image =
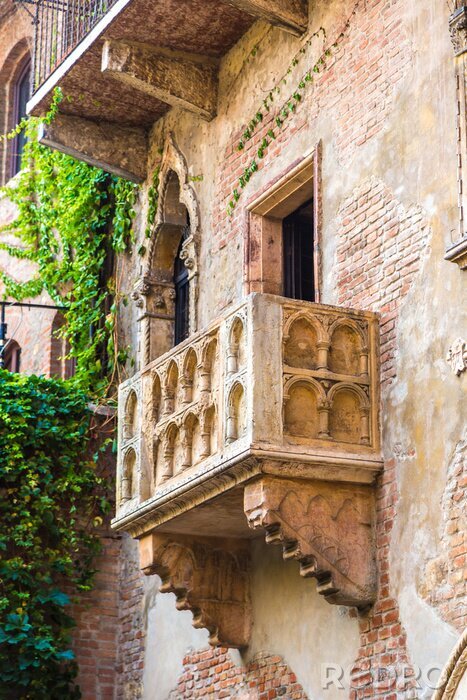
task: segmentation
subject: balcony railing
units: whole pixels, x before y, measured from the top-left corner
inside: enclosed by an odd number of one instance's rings
[[[195,335],[143,369],[119,388],[119,442],[116,528],[129,529],[136,537],[170,520],[185,509],[184,493],[190,492],[190,509],[264,472],[282,477],[321,479],[329,481],[371,483],[380,465],[378,403],[378,319],[372,314],[255,293],[200,334]]]
[[[26,8],[32,16],[35,27],[34,54],[33,91],[37,91],[49,76],[63,61],[67,56],[86,36],[118,0],[15,0]]]

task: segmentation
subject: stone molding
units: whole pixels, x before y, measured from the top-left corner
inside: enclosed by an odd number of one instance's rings
[[[454,243],[454,244],[447,249],[445,255],[445,259],[449,261],[457,264],[461,270],[467,270],[467,236]]]
[[[158,574],[162,580],[160,592],[175,594],[177,610],[190,610],[193,615],[193,626],[198,629],[205,628],[209,631],[209,641],[212,646],[221,646],[235,648],[241,648],[248,645],[251,631],[251,614],[249,568],[249,551],[243,541],[232,541],[214,538],[196,538],[158,534],[151,534],[140,540],[140,567],[146,575]]]
[[[465,629],[458,642],[452,652],[443,670],[440,678],[438,682],[438,686],[431,700],[461,700],[460,696],[457,696],[457,691],[462,681],[467,673],[467,629]]]
[[[372,489],[355,486],[275,479],[268,477],[246,484],[244,497],[245,511],[251,529],[265,529],[267,543],[282,546],[284,559],[299,561],[301,577],[316,577],[319,592],[329,603],[366,608],[374,601],[376,593],[376,575],[374,557],[373,531],[374,509]]]

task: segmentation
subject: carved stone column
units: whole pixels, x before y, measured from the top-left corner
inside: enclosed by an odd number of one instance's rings
[[[161,593],[175,593],[178,610],[190,610],[193,614],[193,627],[206,628],[210,633],[210,645],[240,648],[248,646],[251,630],[251,611],[249,581],[249,553],[245,541],[203,537],[197,538],[163,533],[147,535],[140,540],[140,567],[146,575],[157,574],[162,579]]]
[[[140,327],[141,357],[141,365],[145,366],[153,359],[163,354],[172,346],[173,334],[175,291],[172,284],[158,281],[148,275],[140,281],[131,295],[136,305],[142,312],[138,319]]]
[[[301,576],[317,578],[318,591],[330,603],[365,608],[374,601],[376,590],[376,580],[374,556],[373,509],[373,498],[371,487],[326,482],[279,479],[264,477],[245,486],[244,506],[249,525],[252,529],[263,528],[266,532],[266,543],[282,545],[284,559],[294,559],[299,562]]]

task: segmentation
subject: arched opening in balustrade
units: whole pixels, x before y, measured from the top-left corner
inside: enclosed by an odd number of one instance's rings
[[[183,396],[182,401],[185,403],[190,403],[197,399],[198,393],[198,378],[197,367],[198,361],[195,349],[191,348],[187,352],[183,361],[182,386]]]
[[[246,404],[244,387],[240,382],[236,382],[232,388],[229,395],[227,405],[226,436],[226,442],[231,443],[243,437],[246,432]]]
[[[200,393],[209,393],[213,387],[217,385],[219,368],[216,361],[217,355],[217,339],[212,337],[204,347],[202,351],[200,367],[199,384]]]
[[[122,504],[130,500],[136,496],[136,476],[135,472],[136,462],[136,453],[134,449],[130,447],[125,453],[123,460],[122,474],[121,479],[121,497],[120,499]]]
[[[230,330],[227,361],[228,365],[228,373],[231,374],[238,372],[245,366],[245,333],[244,324],[241,318],[236,317],[233,322]]]
[[[152,379],[152,419],[154,424],[157,424],[159,420],[161,411],[162,393],[162,389],[160,377],[158,373],[154,372]]]
[[[213,405],[206,409],[203,419],[203,446],[204,456],[206,457],[216,453],[218,448],[217,421],[217,416],[215,406]]]
[[[178,366],[175,361],[171,361],[168,367],[166,377],[164,388],[164,415],[170,415],[175,411],[178,404],[179,397],[178,396],[179,374]]]
[[[124,428],[124,440],[130,440],[137,434],[138,424],[138,399],[135,391],[131,390],[127,398],[125,407]]]
[[[370,437],[369,414],[370,407],[368,398],[362,388],[351,384],[335,384],[329,393],[330,408],[329,429],[331,437],[337,441],[355,444],[369,444]]]

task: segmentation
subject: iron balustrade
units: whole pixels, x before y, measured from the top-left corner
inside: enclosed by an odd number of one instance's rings
[[[65,59],[89,33],[118,0],[16,0],[17,3],[25,8],[31,16],[35,27],[32,90],[35,93],[47,79]]]

